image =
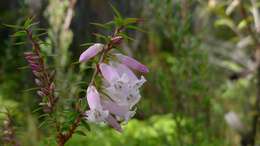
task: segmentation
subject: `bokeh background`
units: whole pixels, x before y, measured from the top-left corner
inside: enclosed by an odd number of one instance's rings
[[[57,82],[60,94],[66,102],[78,96],[84,96],[82,89],[87,86],[79,83],[89,82],[92,70],[86,65],[75,64],[79,57],[80,53],[86,49],[80,44],[99,41],[92,33],[110,34],[112,30],[105,30],[89,23],[93,22],[104,23],[113,20],[113,12],[109,4],[113,4],[124,17],[136,17],[142,19],[142,23],[137,24],[141,31],[129,31],[128,33],[134,40],[124,41],[122,47],[125,53],[136,58],[148,66],[150,71],[146,76],[147,82],[142,90],[142,99],[138,106],[137,114],[124,128],[124,133],[120,134],[107,126],[91,124],[91,131],[86,131],[86,136],[76,133],[67,144],[67,146],[159,146],[232,146],[241,145],[241,141],[248,138],[253,127],[252,120],[259,112],[256,107],[260,105],[257,101],[257,92],[260,88],[257,84],[257,58],[255,54],[260,42],[259,36],[260,22],[254,17],[260,4],[258,0],[127,0],[7,0],[0,0],[0,111],[9,110],[12,116],[17,138],[24,146],[55,145],[54,137],[47,137],[51,132],[45,125],[41,126],[41,113],[37,109],[39,101],[34,89],[33,77],[29,69],[26,69],[26,62],[23,56],[23,52],[30,50],[30,45],[21,45],[17,43],[24,39],[11,37],[16,30],[8,28],[1,24],[21,25],[27,17],[35,16],[34,20],[39,22],[38,27],[46,29],[46,33],[41,38],[51,45],[42,44],[42,49],[46,55],[52,58],[50,66],[57,70]],[[255,140],[255,145],[260,145],[260,124],[258,119]],[[4,121],[6,116],[0,113],[0,121]],[[0,133],[4,135],[4,129]],[[68,14],[71,10],[73,15]]]

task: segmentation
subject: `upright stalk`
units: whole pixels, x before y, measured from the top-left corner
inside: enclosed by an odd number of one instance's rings
[[[256,88],[256,94],[255,105],[254,105],[252,110],[254,114],[252,118],[251,126],[250,126],[251,128],[249,132],[243,136],[242,135],[241,144],[243,146],[247,146],[249,145],[254,146],[257,132],[257,125],[259,124],[260,106],[260,43],[257,37],[255,32],[251,27],[250,25],[247,25],[247,31],[249,35],[250,35],[254,42],[255,47],[254,54],[257,66],[256,71],[256,81],[257,79]],[[247,20],[247,15],[246,10],[244,5],[244,1],[241,1],[240,4],[240,11],[242,16],[244,20]]]
[[[253,110],[255,111],[252,120],[252,124],[251,128],[252,127],[251,131],[252,135],[252,146],[256,145],[255,144],[255,141],[258,127],[259,123],[260,107],[260,64],[258,61],[257,74],[257,86],[256,84],[257,88],[256,87],[257,91],[256,100],[255,106]]]

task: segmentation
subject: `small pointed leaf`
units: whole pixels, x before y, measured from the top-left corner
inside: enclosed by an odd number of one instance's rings
[[[82,121],[81,119],[81,125],[89,131],[91,131],[91,129],[88,123],[83,119]]]
[[[78,130],[74,132],[76,133],[74,134],[77,134],[83,136],[88,136],[82,131]]]

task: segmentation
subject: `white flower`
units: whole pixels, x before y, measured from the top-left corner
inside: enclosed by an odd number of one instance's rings
[[[91,86],[88,87],[87,92],[87,99],[89,106],[90,110],[86,111],[85,114],[85,118],[90,122],[98,123],[103,122],[105,122],[115,129],[120,132],[122,132],[122,128],[121,126],[114,117],[114,116],[111,115],[110,112],[115,114],[115,116],[117,112],[113,108],[112,111],[108,111],[111,109],[110,106],[111,105],[108,105],[104,107],[100,104],[102,103],[104,99],[101,99],[99,94],[95,87],[91,85]],[[117,110],[120,110],[118,116],[120,116],[120,112],[124,112],[123,111],[121,107]]]
[[[101,72],[105,79],[108,84],[104,88],[105,93],[116,103],[121,106],[128,106],[130,110],[137,103],[138,103],[141,97],[139,89],[143,84],[146,80],[142,75],[141,79],[138,79],[135,75],[129,68],[122,64],[114,63],[111,64],[113,65],[109,65],[102,63],[100,66]]]
[[[106,118],[108,117],[109,113],[106,109],[106,112],[105,110],[91,109],[93,110],[89,110],[85,112],[86,119],[91,122],[93,122],[97,123],[105,121]]]
[[[95,87],[93,86],[89,86],[87,90],[87,99],[90,109],[91,110],[86,111],[85,114],[87,120],[91,122],[97,122],[95,123],[106,121],[104,120],[108,117],[109,113],[106,109],[105,111],[101,105],[100,96]]]
[[[136,112],[135,110],[131,111],[130,111],[128,106],[121,106],[110,100],[103,100],[102,102],[102,106],[117,118],[118,121],[123,121],[127,123],[129,119],[133,117],[134,116]]]

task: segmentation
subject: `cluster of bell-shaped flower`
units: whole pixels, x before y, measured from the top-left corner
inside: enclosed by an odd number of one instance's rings
[[[122,122],[126,122],[135,115],[135,106],[139,101],[141,97],[139,89],[143,84],[146,80],[142,75],[139,79],[131,69],[144,73],[148,73],[148,68],[136,60],[123,54],[113,53],[114,59],[107,62],[109,63],[100,62],[97,66],[103,80],[102,85],[100,85],[100,92],[98,92],[96,87],[92,84],[88,86],[87,93],[87,98],[88,104],[90,109],[85,112],[85,117],[88,121],[97,123],[101,122],[105,122],[118,131],[122,131],[120,123]],[[96,43],[88,48],[86,51],[81,54],[79,61],[82,62],[86,61],[95,56],[99,53],[104,49],[104,44]]]

